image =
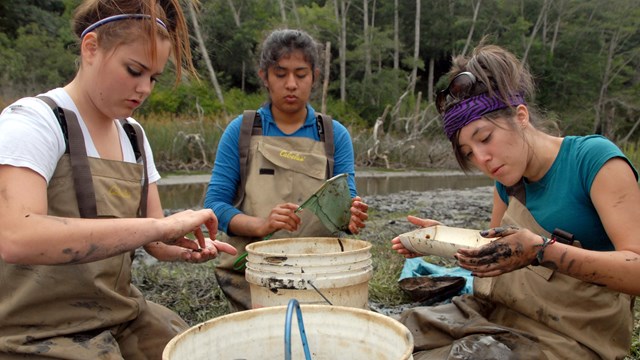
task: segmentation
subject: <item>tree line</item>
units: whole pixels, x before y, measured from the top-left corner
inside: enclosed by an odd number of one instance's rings
[[[202,0],[196,5],[184,3],[192,26],[192,44],[201,82],[188,81],[175,90],[171,81],[161,82],[141,112],[236,114],[246,96],[254,96],[262,91],[256,71],[257,46],[271,29],[284,27],[305,29],[324,47],[322,54],[327,61],[314,99],[319,109],[329,106],[329,112],[341,120],[358,121],[366,127],[400,131],[416,137],[439,120],[433,102],[436,92],[447,85],[446,75],[452,56],[469,53],[482,40],[505,47],[523,59],[535,76],[538,92],[535,101],[558,126],[562,134],[600,133],[618,142],[637,141],[640,137],[640,34],[638,23],[640,8],[637,0]],[[75,74],[76,42],[69,25],[72,12],[80,0],[0,0],[0,105],[6,105],[14,99],[65,84]]]

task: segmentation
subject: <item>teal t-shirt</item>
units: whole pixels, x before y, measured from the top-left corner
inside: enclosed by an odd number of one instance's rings
[[[525,180],[526,206],[540,226],[551,233],[558,228],[574,234],[584,248],[593,250],[604,251],[614,250],[614,246],[608,237],[590,197],[591,186],[595,177],[603,165],[609,160],[616,157],[624,158],[633,170],[637,180],[638,174],[629,161],[618,147],[605,137],[598,135],[588,136],[568,136],[564,138],[557,157],[550,169],[540,181],[530,183]],[[496,181],[496,188],[502,200],[508,205],[508,196],[504,185]]]

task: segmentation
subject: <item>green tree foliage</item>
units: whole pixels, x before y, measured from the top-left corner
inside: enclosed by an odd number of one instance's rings
[[[3,83],[0,87],[0,104],[6,99],[14,99],[18,97],[44,91],[52,87],[61,86],[72,79],[75,69],[74,60],[75,56],[71,50],[73,39],[68,25],[69,15],[65,13],[67,6],[73,1],[47,0],[39,0],[17,1],[0,0],[0,51],[0,79]]]
[[[23,0],[19,1],[5,0],[0,0],[0,27],[0,31],[10,37],[14,37],[18,34],[18,30],[22,27],[31,23],[41,24],[41,26],[53,35],[58,30],[60,21],[59,16],[63,14],[65,10],[65,2],[61,0]]]

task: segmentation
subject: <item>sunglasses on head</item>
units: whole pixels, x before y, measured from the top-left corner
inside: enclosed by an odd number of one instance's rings
[[[486,92],[486,88],[481,82],[477,82],[476,77],[470,72],[467,71],[456,74],[450,82],[447,88],[438,93],[436,99],[436,106],[439,113],[442,114],[452,106],[465,99]],[[475,86],[476,84],[483,86]]]

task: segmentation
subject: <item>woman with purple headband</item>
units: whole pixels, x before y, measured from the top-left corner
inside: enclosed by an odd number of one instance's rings
[[[637,171],[616,145],[600,135],[561,137],[550,135],[535,124],[541,119],[525,100],[533,97],[534,86],[531,74],[513,54],[497,46],[480,45],[470,57],[454,57],[450,85],[438,95],[436,104],[442,116],[445,133],[452,143],[458,164],[466,171],[474,167],[495,180],[493,211],[489,229],[480,232],[481,236],[498,239],[480,248],[458,250],[455,256],[460,266],[474,274],[474,294],[454,297],[451,303],[432,307],[418,307],[403,312],[401,321],[414,332],[416,359],[623,359],[630,349],[633,321],[633,297],[640,294],[640,196]],[[391,248],[408,258],[421,255],[409,252],[396,237]],[[422,227],[437,225],[437,221],[409,216],[409,222]]]
[[[182,68],[194,75],[186,23],[178,0],[86,0],[76,9],[73,29],[79,40],[79,66],[76,76],[69,84],[38,96],[20,99],[5,109],[0,116],[0,284],[0,359],[160,359],[166,343],[188,326],[179,316],[166,308],[145,300],[139,290],[131,284],[131,268],[134,251],[141,246],[160,261],[204,262],[216,258],[220,252],[237,253],[232,246],[215,240],[217,219],[211,210],[184,211],[165,218],[158,193],[157,182],[160,177],[154,163],[150,146],[140,125],[130,117],[149,95],[170,57],[175,61],[176,81],[182,77]],[[208,228],[210,238],[204,238],[202,226]],[[185,237],[193,232],[195,240]]]

